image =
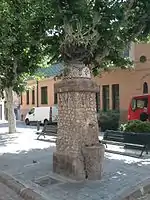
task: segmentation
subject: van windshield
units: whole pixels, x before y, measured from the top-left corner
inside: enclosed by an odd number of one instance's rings
[[[29,115],[34,113],[35,109],[36,108],[32,108],[28,113],[29,113]]]
[[[147,109],[148,105],[148,98],[147,97],[145,98],[138,99],[140,98],[136,99],[138,98],[133,98],[132,101],[131,106],[132,110],[141,109],[143,109],[145,106]]]

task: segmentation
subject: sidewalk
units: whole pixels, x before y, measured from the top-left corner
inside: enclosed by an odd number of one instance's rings
[[[8,173],[12,175],[36,191],[40,193],[48,199],[53,200],[99,200],[101,199],[106,200],[110,200],[115,198],[115,196],[120,195],[123,191],[132,186],[145,179],[149,176],[149,172],[150,160],[143,160],[135,159],[123,156],[105,153],[104,172],[103,177],[101,181],[93,181],[73,182],[69,180],[60,178],[52,173],[52,155],[55,149],[49,148],[47,149],[30,151],[26,153],[19,153],[18,155],[6,154],[1,157],[2,165],[0,161],[0,167]],[[32,163],[34,159],[36,163]],[[54,181],[50,181],[53,179],[54,177]],[[8,164],[11,163],[11,165]]]
[[[104,172],[102,180],[98,181],[87,181],[77,182],[66,179],[52,173],[52,169],[53,153],[55,150],[55,142],[49,142],[37,141],[36,139],[37,135],[33,134],[34,130],[25,129],[24,133],[16,134],[14,138],[12,134],[10,138],[5,136],[0,142],[0,169],[11,175],[39,193],[47,199],[52,200],[116,200],[117,196],[121,195],[127,189],[132,189],[132,186],[145,179],[149,177],[150,161],[150,157],[142,159],[135,158],[107,153],[105,153]]]
[[[2,199],[9,200],[46,200],[45,198],[38,193],[36,192],[32,189],[18,180],[16,179],[12,176],[2,171],[0,171],[0,200],[2,196],[4,198]],[[9,197],[11,198],[8,198]]]

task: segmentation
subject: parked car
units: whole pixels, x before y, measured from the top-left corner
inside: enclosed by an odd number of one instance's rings
[[[30,110],[27,114],[25,118],[25,121],[26,125],[30,125],[30,123],[36,122],[38,121],[42,123],[40,124],[45,124],[43,125],[50,123],[57,123],[58,117],[58,108],[56,104],[55,106],[49,107],[35,107]]]

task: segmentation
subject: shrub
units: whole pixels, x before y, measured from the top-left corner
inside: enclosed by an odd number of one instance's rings
[[[98,118],[99,124],[100,128],[101,126],[101,131],[112,130],[117,130],[119,126],[119,122],[120,116],[119,112],[112,111],[102,112],[102,110],[99,114]]]
[[[127,124],[128,123],[124,124],[121,124],[119,128],[119,131],[125,131]]]
[[[150,133],[150,122],[143,122],[139,120],[134,120],[132,121],[128,121],[128,123],[120,126],[120,131],[122,128],[122,131],[127,132],[143,133]]]

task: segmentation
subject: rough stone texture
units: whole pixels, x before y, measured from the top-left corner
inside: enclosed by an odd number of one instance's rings
[[[83,160],[80,160],[78,154],[73,154],[72,152],[69,156],[69,154],[60,153],[56,152],[58,153],[54,153],[53,158],[53,166],[54,172],[58,173],[59,174],[63,174],[63,175],[74,179],[75,176],[77,180],[80,180],[85,179],[85,173],[84,169]]]
[[[98,137],[98,127],[96,114],[95,105],[95,93],[87,92],[69,92],[67,93],[59,93],[58,96],[59,111],[58,132],[57,147],[57,151],[62,152],[74,152],[78,153],[81,149],[81,146],[89,145],[95,145],[99,144]]]
[[[89,68],[84,66],[83,65],[83,64],[77,62],[76,64],[72,64],[70,63],[68,67],[67,65],[65,71],[64,69],[65,74],[64,72],[65,79],[66,77],[69,78],[75,78],[79,77],[86,78],[91,78],[91,73]]]
[[[53,171],[62,175],[71,177],[71,178],[79,180],[79,179],[84,180],[85,178],[96,179],[100,179],[101,173],[104,150],[101,151],[102,148],[98,148],[99,143],[98,134],[99,132],[97,120],[96,109],[95,93],[97,90],[97,86],[90,78],[82,77],[66,78],[60,82],[55,85],[55,90],[58,94],[58,111],[59,115],[58,126],[58,130],[57,134],[58,136],[56,146],[56,152],[53,157]],[[88,166],[88,162],[90,163]]]
[[[90,93],[98,92],[99,90],[99,88],[94,81],[90,81],[92,80],[88,78],[81,78],[83,77],[80,78],[66,79],[62,81],[57,83],[56,85],[55,83],[55,92],[59,93],[64,92],[62,93],[67,92],[77,92],[75,91],[82,92],[92,92]]]
[[[91,180],[101,179],[103,171],[103,167],[104,153],[104,146],[102,145],[97,145],[99,146],[95,146],[85,147],[83,151],[85,165],[85,169],[88,176],[88,179]]]

